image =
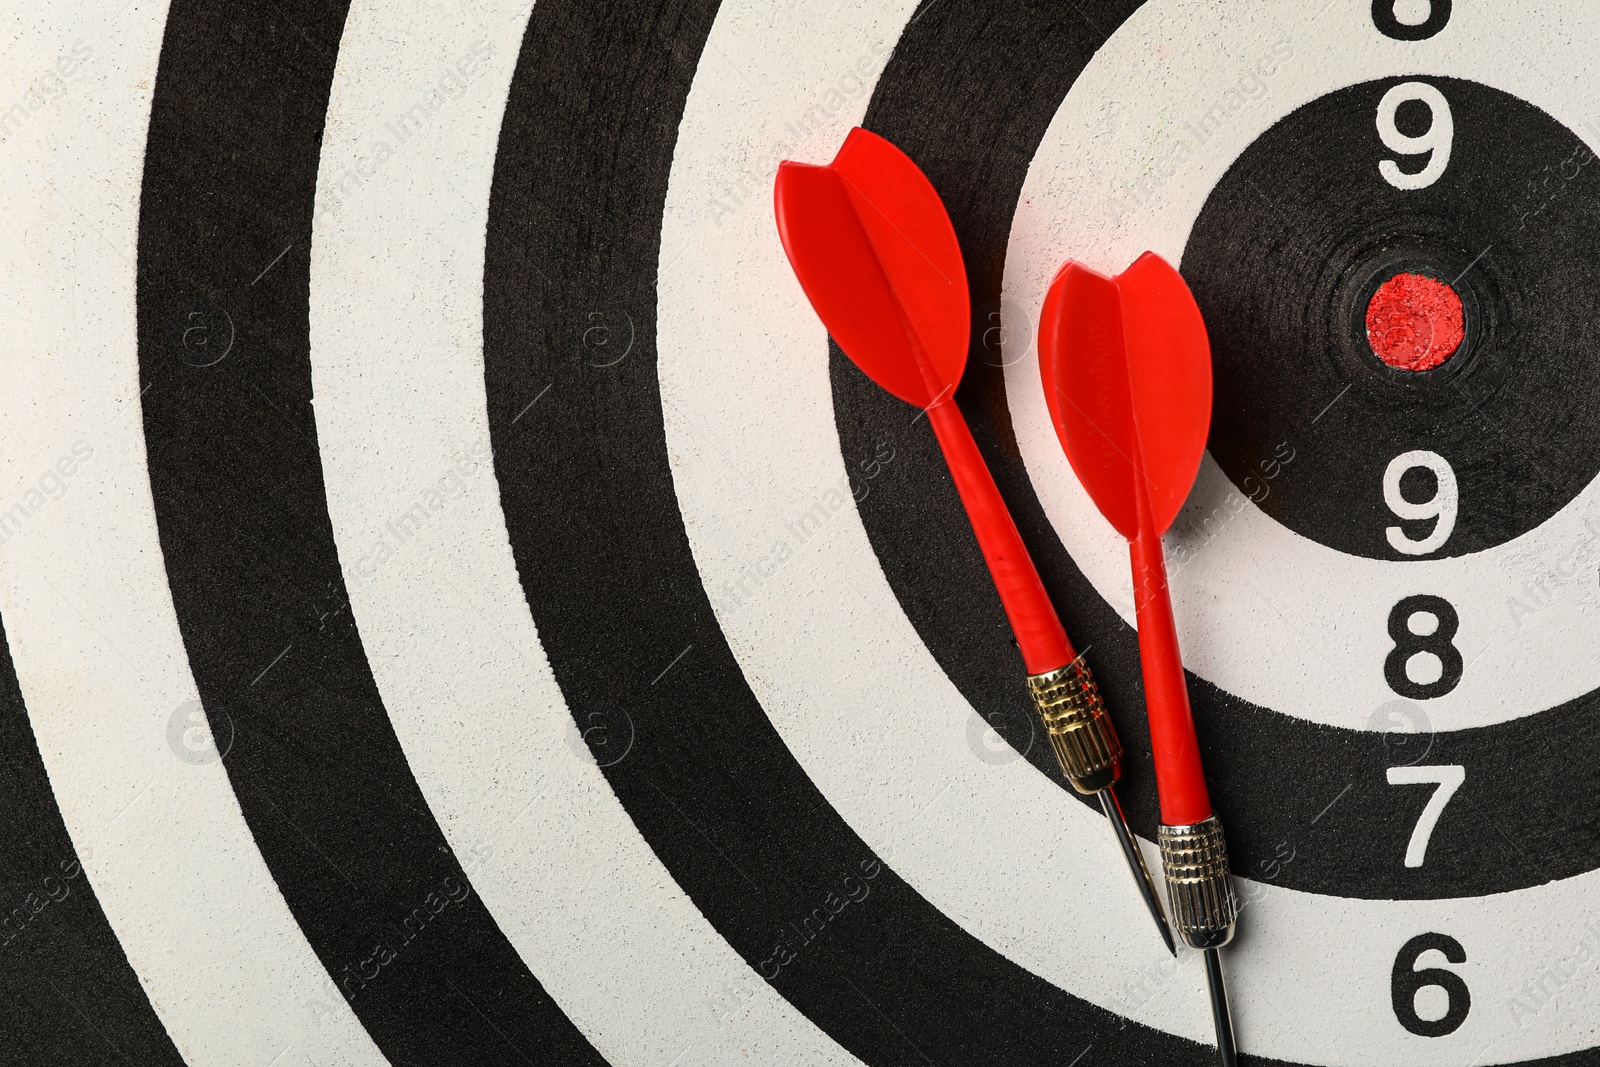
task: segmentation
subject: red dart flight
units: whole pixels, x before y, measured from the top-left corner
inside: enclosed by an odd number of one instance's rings
[[[934,186],[905,154],[880,136],[854,128],[832,163],[823,167],[784,161],[776,179],[775,202],[779,235],[800,284],[834,340],[863,372],[898,398],[925,410],[966,510],[1024,659],[1030,691],[1064,772],[1080,792],[1099,795],[1147,907],[1170,951],[1175,947],[1156,893],[1111,787],[1120,774],[1121,746],[1085,663],[1075,654],[953,395],[964,370],[970,338],[970,303],[962,254],[952,225]]]
[[[1179,273],[1154,253],[1146,253],[1122,274],[1110,279],[1078,263],[1068,263],[1054,279],[1044,303],[1038,346],[1043,387],[1054,426],[1073,469],[1105,518],[1129,541],[1143,677],[1162,818],[1159,834],[1173,920],[1187,944],[1205,951],[1222,1064],[1235,1063],[1232,1030],[1217,950],[1231,939],[1238,908],[1231,887],[1221,826],[1213,811],[1203,773],[1168,590],[1161,537],[1177,515],[1192,486],[1206,443],[1213,395],[1209,343],[1199,309]]]
[[[966,362],[970,331],[970,308],[963,260],[956,236],[937,192],[913,162],[887,140],[858,127],[849,135],[831,166],[812,166],[786,161],[780,165],[775,192],[778,232],[801,285],[834,340],[869,377],[898,398],[926,410],[969,515],[1030,673],[1052,671],[1075,656],[953,396]]]

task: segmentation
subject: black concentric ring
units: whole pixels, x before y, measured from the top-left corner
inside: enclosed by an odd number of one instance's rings
[[[1591,251],[1600,243],[1600,170],[1584,142],[1545,112],[1498,89],[1456,78],[1428,77],[1452,117],[1448,164],[1435,182],[1422,189],[1397,188],[1382,176],[1379,162],[1395,155],[1381,143],[1374,120],[1381,98],[1405,80],[1390,78],[1347,87],[1304,105],[1278,121],[1243,152],[1213,189],[1191,232],[1181,264],[1207,320],[1216,370],[1210,452],[1236,485],[1260,478],[1259,461],[1281,443],[1302,441],[1314,423],[1324,445],[1299,447],[1293,470],[1275,482],[1260,508],[1299,534],[1347,554],[1402,560],[1385,531],[1398,526],[1414,540],[1427,536],[1434,520],[1402,521],[1384,503],[1384,470],[1396,456],[1421,448],[1440,454],[1452,467],[1461,498],[1449,538],[1428,557],[1465,555],[1501,544],[1546,522],[1600,474],[1600,385],[1592,355],[1600,346],[1600,274]],[[1388,368],[1374,356],[1365,332],[1366,299],[1381,281],[1403,269],[1431,275],[1453,286],[1464,302],[1466,336],[1460,351],[1434,370],[1418,372]],[[1399,115],[1419,132],[1436,120],[1418,103],[1419,116]],[[1407,171],[1420,171],[1429,154],[1401,158]]]
[[[1305,722],[1250,703],[1190,674],[1190,692],[1215,804],[1227,827],[1235,872],[1302,891],[1371,899],[1466,897],[1524,888],[1600,867],[1600,821],[1579,798],[1600,786],[1598,692],[1539,714],[1484,728],[1435,734],[1424,704],[1394,718],[1421,736],[1347,730]],[[835,349],[833,379],[837,427],[844,456],[866,455],[886,435],[910,458],[890,466],[858,508],[884,571],[920,636],[961,691],[1041,771],[1068,789],[1047,750],[1030,744],[1032,711],[1020,682],[1022,667],[993,587],[930,432],[905,429],[915,412],[872,385]],[[1035,495],[1011,432],[1003,372],[982,356],[984,322],[975,314],[973,353],[958,398],[1075,644],[1084,649],[1132,758],[1121,792],[1134,827],[1153,839],[1157,817],[1136,634],[1105,601],[1064,550]],[[932,76],[897,90],[898,67],[886,72],[868,117],[871,127],[905,147],[946,197],[968,265],[975,307],[997,306],[1012,206],[1019,194],[1027,160],[1003,180],[994,172],[1011,116],[954,107],[943,114],[936,107],[945,98],[969,99]],[[1401,861],[1427,793],[1393,789],[1385,776],[1391,763],[1418,762],[1425,746],[1429,763],[1458,763],[1471,769],[1457,802],[1478,817],[1440,820],[1422,868],[1405,868]],[[1307,418],[1295,442],[1302,451],[1336,455],[1351,446],[1340,430]],[[1396,588],[1394,600],[1428,589]],[[1224,503],[1193,499],[1203,512]],[[968,71],[982,56],[963,55]]]
[[[487,403],[503,509],[521,582],[555,676],[580,728],[625,707],[634,743],[622,759],[599,754],[608,783],[671,876],[757,975],[844,875],[873,872],[872,908],[846,913],[769,980],[785,999],[868,1064],[1209,1064],[1211,1049],[1121,1018],[1054,987],[972,937],[879,861],[814,786],[767,719],[724,639],[700,580],[674,493],[656,369],[656,278],[663,212],[679,121],[717,10],[713,0],[540,1],[529,20],[502,129],[490,206],[483,306]],[[255,840],[306,937],[339,984],[415,904],[447,878],[469,885],[414,781],[379,697],[348,604],[328,513],[311,403],[307,258],[322,123],[346,8],[280,0],[240,7],[179,0],[168,17],[140,206],[138,319],[144,430],[161,544],[186,650],[207,707],[236,731],[225,766]],[[1547,765],[1569,797],[1594,789],[1592,696],[1506,727],[1416,738],[1425,756],[1374,735],[1306,725],[1191,681],[1202,738],[1241,873],[1276,860],[1279,884],[1345,896],[1424,897],[1528,886],[1596,865],[1596,827],[1578,810],[1466,842],[1442,824],[1426,872],[1399,873],[1382,849],[1408,834],[1416,809],[1397,810],[1382,773],[1391,762],[1464,762],[1475,772],[1461,798],[1493,826],[1509,812],[1545,811],[1550,782],[1525,780],[1529,763]],[[1138,3],[1118,0],[1040,8],[1023,0],[944,0],[916,12],[879,84],[866,122],[903,145],[946,193],[972,276],[975,308],[997,308],[1010,219],[1034,152],[1074,78]],[[1015,648],[930,435],[834,354],[831,378],[845,456],[871,456],[885,438],[901,450],[859,509],[902,608],[950,677],[1054,779],[1032,734]],[[523,965],[474,894],[354,993],[353,1009],[395,1063],[603,1062]],[[1132,752],[1145,752],[1135,637],[1078,571],[1049,528],[1016,452],[999,371],[977,358],[959,397],[1080,647],[1086,646]],[[225,320],[232,350],[216,361],[177,350],[192,315]],[[1155,812],[1147,765],[1129,769],[1127,803],[1149,833]],[[586,339],[597,323],[627,323],[628,348],[599,359]],[[130,1030],[163,1063],[167,1053],[136,1018]],[[1594,1052],[1538,1062],[1594,1063]]]
[[[611,786],[659,858],[717,930],[759,974],[839,878],[868,864],[876,873],[870,909],[844,914],[771,979],[778,991],[844,1047],[870,1064],[978,1063],[1059,1064],[1093,1047],[1092,1063],[1205,1064],[1212,1054],[1192,1042],[1124,1021],[1044,982],[961,930],[878,860],[812,785],[767,719],[726,644],[700,579],[674,495],[656,369],[655,288],[662,215],[677,126],[714,11],[710,4],[633,4],[603,17],[587,4],[547,2],[536,7],[506,114],[493,188],[485,278],[485,355],[489,416],[503,506],[520,577],[551,666],[577,721],[624,703],[636,727],[630,755],[604,769]],[[1076,12],[945,0],[914,23],[899,43],[878,91],[916,96],[918,79],[941,88],[939,104],[1018,117],[1001,162],[1015,186],[1062,93],[1098,43]],[[632,320],[634,343],[626,358],[601,366],[586,357],[582,332],[594,311]],[[516,417],[547,387],[538,416]],[[963,72],[961,86],[943,85],[953,60]],[[603,41],[610,63],[598,68],[589,58]],[[1108,30],[1127,12],[1102,10]]]
[[[183,1063],[106,918],[67,831],[34,737],[6,640],[0,635],[0,823],[9,829],[0,841],[0,991],[7,1007],[4,1061],[17,1064],[96,1063],[127,1062],[175,1067]]]
[[[142,406],[152,492],[167,576],[188,658],[215,733],[235,731],[224,764],[255,842],[311,946],[379,1048],[397,1064],[523,1064],[527,1047],[563,1064],[604,1062],[542,988],[489,915],[429,810],[387,717],[352,616],[326,501],[312,400],[309,324],[309,250],[322,131],[347,2],[178,0],[169,12],[153,103],[140,205],[138,312]],[[233,349],[218,361],[187,358],[183,337],[195,311],[225,310]]]

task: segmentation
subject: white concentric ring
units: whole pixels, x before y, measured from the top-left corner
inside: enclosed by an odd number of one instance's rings
[[[827,371],[826,338],[784,262],[766,198],[780,156],[826,161],[865,108],[865,94],[834,108],[818,107],[840,77],[913,14],[909,3],[778,15],[754,3],[725,3],[710,42],[742,74],[697,77],[680,129],[663,231],[658,320],[659,372],[675,488],[701,577],[746,678],[789,748],[833,807],[929,901],[976,938],[1067,991],[1149,1025],[1209,1043],[1211,1022],[1192,953],[1173,976],[1130,890],[1104,822],[1028,765],[979,757],[965,742],[973,714],[905,619],[882,573],[845,485],[864,457],[839,456]],[[1582,925],[1600,874],[1474,900],[1351,901],[1247,883],[1252,899],[1229,960],[1242,1048],[1264,1057],[1352,1067],[1377,1061],[1451,1065],[1514,1061],[1586,1048],[1600,1039],[1581,1006],[1600,996],[1600,969],[1564,971],[1558,999],[1516,1016],[1513,1000],[1550,970],[1552,956],[1591,937]],[[1446,1038],[1420,1039],[1399,1027],[1390,1004],[1389,973],[1399,946],[1424,930],[1449,933],[1466,946],[1468,962],[1455,968],[1474,992],[1474,1007],[1462,1027]],[[1212,38],[1185,31],[1165,9],[1138,12],[1099,56],[1137,54],[1137,43],[1157,34],[1200,55]],[[1292,31],[1307,54],[1337,70],[1361,69],[1346,52],[1376,47],[1365,39],[1342,50],[1303,19]],[[1288,6],[1231,28],[1239,39],[1271,43],[1256,27],[1297,18]],[[707,211],[719,191],[760,181],[760,191],[735,210]],[[1080,81],[1069,96],[1066,110],[1103,86]],[[826,113],[799,137],[792,117]],[[1214,9],[1190,4],[1190,18],[1209,17]],[[1339,3],[1343,16],[1371,4]]]
[[[146,463],[136,338],[135,263],[145,139],[167,5],[108,6],[71,0],[29,1],[15,21],[23,37],[9,46],[8,65],[33,77],[82,44],[90,52],[57,97],[5,140],[0,168],[0,278],[11,299],[2,321],[5,389],[0,389],[0,462],[8,495],[32,487],[64,457],[72,459],[60,493],[7,527],[0,558],[0,597],[17,672],[55,798],[102,908],[161,1021],[188,1064],[369,1065],[386,1063],[308,944],[257,849],[221,763],[184,760],[169,744],[169,724],[196,696],[164,569]]]
[[[1091,62],[1059,111],[1036,154],[1013,222],[1005,275],[1005,299],[1017,308],[1038,309],[1054,272],[1069,256],[1114,273],[1149,248],[1177,262],[1207,196],[1238,156],[1276,121],[1305,103],[1354,83],[1385,77],[1447,75],[1480,81],[1537,105],[1596,146],[1600,83],[1592,74],[1593,42],[1600,33],[1600,12],[1591,3],[1457,4],[1445,31],[1424,42],[1398,42],[1374,32],[1370,3],[1336,0],[1312,21],[1301,7],[1232,2],[1200,5],[1160,0],[1140,11]],[[1506,543],[1471,555],[1431,560],[1385,561],[1346,555],[1286,529],[1238,493],[1208,454],[1186,511],[1168,542],[1172,554],[1191,558],[1172,578],[1186,666],[1228,692],[1297,718],[1352,729],[1370,729],[1375,710],[1397,698],[1385,679],[1389,613],[1401,597],[1418,592],[1443,596],[1462,620],[1456,642],[1468,666],[1458,686],[1425,705],[1433,729],[1444,731],[1489,725],[1545,710],[1600,688],[1600,587],[1592,578],[1600,555],[1600,478],[1537,528]],[[1102,520],[1065,463],[1043,402],[1034,350],[1006,371],[1013,426],[1037,495],[1066,547],[1091,582],[1130,625],[1135,622],[1125,542]],[[1538,66],[1518,51],[1515,25],[1539,28]]]
[[[341,562],[368,658],[397,736],[433,813],[500,928],[558,1005],[610,1062],[618,1064],[851,1064],[857,1061],[787,1002],[718,935],[649,849],[581,740],[542,650],[511,552],[490,457],[482,342],[485,233],[500,124],[529,11],[524,0],[491,0],[475,10],[444,1],[354,0],[343,34],[322,150],[312,261],[311,338],[318,433]],[[449,87],[437,113],[397,145],[393,117],[440,84]],[[558,391],[538,399],[545,407],[572,402]]]

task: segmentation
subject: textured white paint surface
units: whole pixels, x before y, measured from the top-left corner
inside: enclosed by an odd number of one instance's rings
[[[28,711],[60,810],[105,914],[174,1043],[190,1065],[377,1066],[385,1063],[304,938],[256,848],[221,762],[188,763],[169,745],[169,726],[197,698],[167,584],[146,465],[135,332],[135,255],[143,149],[167,5],[112,5],[55,1],[23,4],[6,60],[1,100],[19,99],[29,83],[82,41],[93,53],[66,81],[65,89],[0,146],[0,288],[13,296],[0,319],[0,488],[19,498],[80,441],[88,451],[58,499],[47,499],[0,548],[0,607]]]
[[[825,336],[788,269],[765,201],[706,223],[704,190],[722,188],[748,171],[769,188],[781,156],[823,163],[864,110],[864,98],[832,115],[826,129],[797,144],[780,119],[801,112],[879,33],[859,11],[846,21],[724,9],[726,57],[748,73],[692,98],[682,126],[667,209],[659,310],[660,376],[675,483],[699,570],[735,656],[785,742],[836,810],[925,897],[974,936],[1063,989],[1147,1024],[1208,1043],[1212,1035],[1197,956],[1186,952],[1174,973],[1131,892],[1105,822],[1022,761],[997,765],[978,756],[966,741],[974,713],[939,669],[896,603],[848,496],[820,531],[799,542],[788,529],[866,457],[840,456],[831,405]],[[1513,1019],[1512,999],[1549,967],[1552,954],[1589,936],[1583,926],[1600,874],[1476,900],[1354,901],[1244,883],[1252,902],[1228,958],[1241,1046],[1258,1055],[1350,1067],[1381,1061],[1464,1066],[1556,1054],[1595,1044],[1597,1027],[1580,1006],[1600,995],[1600,968],[1578,969],[1551,1007]],[[1063,214],[1090,228],[1096,217],[1036,176],[1045,162],[1075,161],[1115,128],[1081,125],[1108,98],[1136,107],[1161,90],[1161,78],[1140,66],[1149,40],[1187,42],[1168,56],[1194,81],[1234,55],[1252,58],[1285,35],[1319,72],[1294,91],[1273,86],[1284,107],[1398,62],[1370,41],[1370,5],[1339,1],[1316,23],[1297,5],[1155,4],[1134,16],[1092,62],[1053,124],[1019,209],[1008,271],[1007,299],[1031,309],[1068,250],[1100,266],[1132,260],[1111,239],[1171,253],[1188,229],[1154,210],[1137,236],[1066,231]],[[1474,992],[1468,1022],[1447,1038],[1420,1039],[1399,1027],[1390,1004],[1389,973],[1399,944],[1433,929],[1461,939],[1469,962],[1454,968]],[[1068,510],[1070,476],[1047,424],[1027,423],[1028,404],[1043,409],[1034,369],[1013,368],[1011,400],[1033,475],[1070,550],[1116,603],[1116,580],[1126,583],[1126,548],[1088,523],[1094,511]],[[744,597],[730,592],[746,569],[783,543],[789,558]],[[1500,40],[1492,16],[1458,8],[1459,32],[1480,43]],[[1226,164],[1187,180],[1195,209]],[[1369,27],[1359,44],[1342,45],[1331,25]],[[786,57],[782,77],[762,65],[771,53]],[[1228,659],[1229,676],[1250,681],[1252,669]],[[1220,657],[1191,626],[1184,639]],[[1496,61],[1509,80],[1519,68],[1515,57]],[[1240,126],[1235,153],[1255,134]],[[1310,717],[1302,699],[1284,710]]]
[[[1068,255],[1107,273],[1119,272],[1148,248],[1177,263],[1207,196],[1244,149],[1294,108],[1346,86],[1383,77],[1443,75],[1479,81],[1540,106],[1593,146],[1600,145],[1600,85],[1591,74],[1600,13],[1588,4],[1456,4],[1446,30],[1425,42],[1394,42],[1372,30],[1370,3],[1336,0],[1311,19],[1302,5],[1152,3],[1138,11],[1086,68],[1053,121],[1035,157],[1013,223],[1003,291],[1008,304],[1034,310]],[[1375,711],[1396,699],[1384,678],[1388,615],[1400,594],[1425,591],[1448,599],[1462,618],[1456,642],[1470,668],[1452,692],[1426,702],[1429,721],[1439,732],[1483,726],[1541,711],[1600,688],[1600,658],[1583,652],[1600,642],[1600,588],[1592,581],[1559,581],[1535,615],[1514,614],[1511,601],[1532,602],[1527,583],[1570,571],[1583,545],[1593,559],[1600,522],[1599,480],[1541,526],[1501,546],[1454,558],[1384,561],[1346,555],[1294,533],[1248,503],[1173,576],[1174,605],[1188,668],[1226,691],[1282,713],[1350,729],[1370,729]],[[1100,517],[1067,466],[1043,402],[1036,353],[1031,349],[1006,370],[1012,422],[1034,487],[1061,539],[1085,574],[1131,626],[1134,614],[1125,543]],[[1188,129],[1224,100],[1224,93],[1264,62],[1274,69],[1202,146]],[[1189,506],[1202,513],[1222,504],[1232,485],[1208,454]],[[1521,35],[1506,30],[1516,23],[1539,27],[1538,63],[1530,63]],[[1142,205],[1127,191],[1150,171]]]
[[[312,353],[318,430],[340,558],[364,644],[389,715],[427,801],[497,924],[560,1007],[610,1062],[618,1065],[849,1064],[857,1062],[784,999],[718,935],[651,852],[582,742],[546,659],[516,571],[490,459],[482,345],[484,249],[491,181],[503,110],[529,10],[523,0],[496,0],[471,10],[449,1],[355,0],[342,41],[322,157],[312,263]],[[469,55],[480,59],[462,92],[380,163],[375,142],[397,140],[386,124]],[[395,521],[432,492],[440,494],[423,524]],[[523,413],[528,421],[572,399],[553,390]]]

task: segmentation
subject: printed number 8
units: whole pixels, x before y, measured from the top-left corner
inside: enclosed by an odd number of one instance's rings
[[[1395,643],[1384,664],[1385,677],[1390,687],[1401,696],[1412,699],[1428,699],[1440,697],[1452,691],[1460,681],[1464,668],[1462,655],[1451,642],[1459,627],[1459,618],[1453,606],[1441,597],[1423,594],[1406,597],[1394,606],[1388,620],[1388,634]],[[1431,655],[1439,661],[1442,669],[1438,678],[1427,682],[1412,681],[1408,671],[1411,658],[1423,654]],[[1436,626],[1427,633],[1419,633],[1411,628],[1412,617],[1420,614],[1431,615],[1437,620]]]
[[[1452,5],[1451,0],[1372,0],[1372,18],[1379,32],[1392,39],[1404,41],[1419,41],[1428,39],[1442,31],[1450,20]]]

